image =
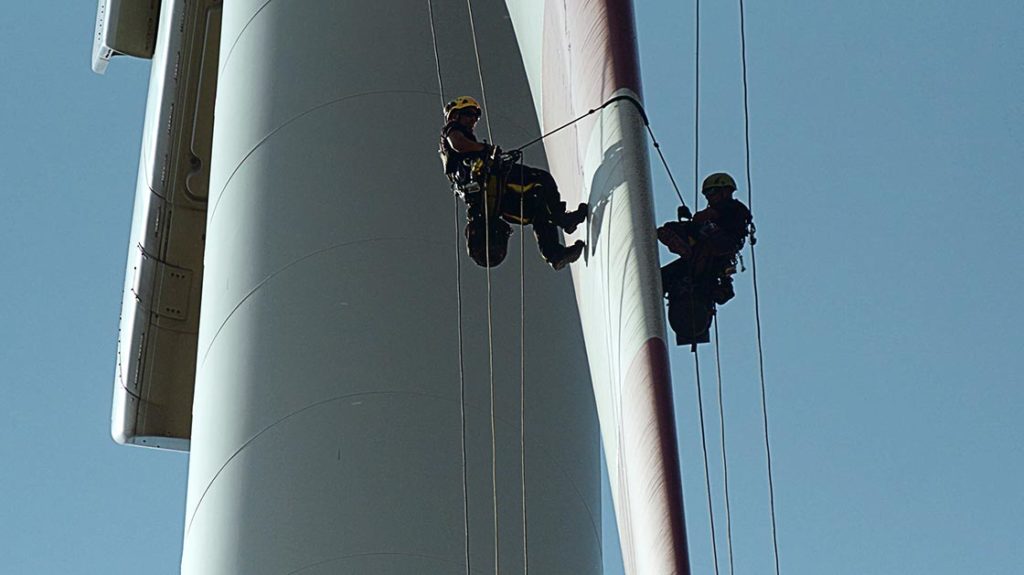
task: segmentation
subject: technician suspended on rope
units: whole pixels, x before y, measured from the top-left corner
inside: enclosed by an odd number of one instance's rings
[[[724,304],[735,296],[732,275],[736,273],[737,257],[749,235],[754,244],[752,216],[746,205],[731,196],[737,189],[734,179],[727,173],[714,173],[707,177],[702,184],[702,192],[710,205],[691,216],[685,205],[679,208],[679,221],[669,222],[658,228],[658,240],[680,258],[661,269],[663,290],[668,300],[669,323],[675,333],[678,346],[709,342],[709,330],[716,306]]]
[[[554,269],[559,270],[581,257],[585,243],[580,239],[568,248],[559,242],[558,227],[571,234],[587,217],[587,205],[582,203],[575,211],[566,212],[566,203],[562,202],[554,179],[548,171],[519,164],[520,153],[502,154],[499,148],[477,141],[473,130],[482,113],[480,105],[472,97],[462,96],[448,103],[444,108],[445,124],[441,134],[439,150],[446,174],[467,204],[467,225],[465,231],[469,255],[479,266],[490,267],[498,265],[505,258],[511,229],[509,223],[533,226],[541,254]]]

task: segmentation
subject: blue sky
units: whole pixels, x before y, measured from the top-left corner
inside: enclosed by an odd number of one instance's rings
[[[801,2],[783,0],[747,5],[754,206],[760,241],[757,252],[782,571],[785,575],[1016,573],[1023,562],[1024,476],[1023,303],[1024,260],[1017,246],[1024,208],[1017,175],[1024,162],[1024,6],[1018,1]],[[18,4],[0,23],[5,45],[0,88],[0,239],[2,332],[0,402],[0,536],[5,573],[137,573],[139,564],[161,565],[151,573],[176,573],[180,556],[187,459],[182,455],[118,447],[108,438],[109,407],[119,306],[148,72],[146,62],[121,59],[104,78],[88,70],[95,5],[42,0]],[[739,296],[719,313],[735,573],[770,573],[772,557],[749,270],[737,280]],[[641,0],[637,13],[648,112],[678,179],[693,190],[693,4]],[[733,2],[702,6],[700,175],[724,169],[737,175],[745,198],[737,6]],[[693,572],[713,573],[692,355],[681,348],[672,355]],[[700,352],[721,573],[728,573],[718,411],[713,349]],[[661,170],[655,165],[658,219],[673,218],[676,201]]]

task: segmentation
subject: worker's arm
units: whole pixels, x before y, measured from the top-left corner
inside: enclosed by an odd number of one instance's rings
[[[714,209],[709,206],[693,215],[692,221],[699,223],[718,220],[718,212]]]
[[[490,147],[482,143],[473,141],[465,135],[459,130],[454,129],[449,131],[447,136],[447,140],[452,149],[461,154],[465,154],[487,150]]]

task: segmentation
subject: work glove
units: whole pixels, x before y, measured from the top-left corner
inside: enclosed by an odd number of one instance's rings
[[[502,152],[498,149],[500,154],[503,162],[510,163],[517,163],[522,156],[522,152],[518,150],[513,150],[509,152]]]
[[[692,218],[692,214],[690,209],[686,205],[682,205],[677,208],[677,215],[679,220],[690,219]]]

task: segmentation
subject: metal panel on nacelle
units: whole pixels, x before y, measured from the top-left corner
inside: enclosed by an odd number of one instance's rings
[[[94,40],[92,69],[99,74],[105,73],[110,58],[116,55],[128,55],[148,59],[153,57],[157,33],[157,24],[160,12],[160,0],[100,0],[97,7],[97,16]]]
[[[202,279],[212,126],[220,36],[220,1],[209,1],[196,4],[178,0],[166,0],[163,5],[150,84],[122,306],[112,416],[112,436],[119,443],[186,451],[189,445]]]

